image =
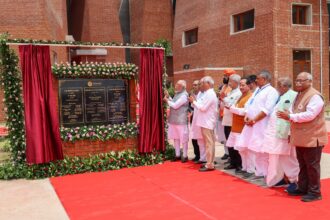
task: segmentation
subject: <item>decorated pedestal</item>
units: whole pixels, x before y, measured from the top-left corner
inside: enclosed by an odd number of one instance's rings
[[[52,69],[54,77],[53,84],[54,94],[58,94],[56,100],[59,118],[63,151],[65,156],[88,156],[94,154],[104,153],[112,151],[133,150],[137,148],[136,102],[135,81],[135,77],[138,69],[134,64],[118,63],[83,63],[77,64],[75,63],[71,64],[55,64]]]

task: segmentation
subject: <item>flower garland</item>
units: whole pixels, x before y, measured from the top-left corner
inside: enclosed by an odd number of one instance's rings
[[[56,64],[52,66],[52,71],[55,77],[60,78],[104,78],[127,79],[133,79],[137,78],[138,72],[138,68],[135,64],[127,63],[102,63],[94,62],[87,63],[89,62],[77,64],[74,61],[73,64],[67,63]]]
[[[157,43],[128,43],[108,42],[92,42],[72,41],[66,41],[50,40],[46,40],[26,39],[18,39],[14,38],[16,39],[7,39],[6,41],[9,43],[18,43],[37,44],[45,44],[64,45],[76,45],[77,47],[82,46],[114,46],[121,47],[119,46],[138,47],[147,47],[145,48],[151,47],[155,47],[162,48],[162,45]]]
[[[79,140],[100,140],[104,141],[112,139],[123,139],[137,137],[138,132],[138,128],[136,123],[130,123],[125,124],[105,125],[91,125],[87,126],[75,127],[71,128],[61,127],[61,139],[64,141],[68,141],[73,142]]]
[[[126,150],[128,151],[103,153],[96,155],[92,155],[89,157],[65,157],[64,160],[55,161],[44,164],[29,165],[25,163],[21,163],[15,164],[8,162],[0,165],[0,179],[6,179],[4,180],[21,178],[32,179],[36,179],[82,173],[91,172],[97,172],[109,170],[117,170],[123,168],[160,164],[167,160],[174,158],[174,149],[168,146],[167,146],[165,152],[154,152],[147,154],[141,154],[136,151]]]
[[[9,149],[11,154],[11,158],[14,163],[25,162],[25,136],[23,107],[22,96],[22,81],[20,72],[18,66],[18,58],[16,55],[14,50],[10,49],[8,45],[6,45],[6,39],[7,35],[0,35],[0,79],[1,87],[4,91],[4,99],[2,100],[5,104],[5,109],[7,122],[6,123],[9,132],[8,136],[9,142]]]

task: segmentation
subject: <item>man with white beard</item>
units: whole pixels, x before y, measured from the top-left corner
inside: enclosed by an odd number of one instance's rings
[[[278,78],[278,90],[280,97],[270,117],[267,128],[264,135],[263,150],[264,152],[269,153],[269,160],[268,173],[266,179],[266,184],[269,186],[274,186],[276,183],[276,186],[284,185],[285,181],[283,179],[284,173],[288,179],[289,183],[288,191],[293,190],[297,187],[296,183],[298,180],[299,168],[299,164],[296,156],[295,147],[290,144],[288,138],[289,138],[290,122],[283,119],[277,118],[277,111],[288,111],[295,99],[298,93],[291,89],[292,85],[292,81],[288,77]]]
[[[238,147],[247,147],[250,151],[255,160],[254,159],[255,169],[256,167],[255,174],[256,178],[262,178],[267,176],[268,164],[268,154],[262,151],[262,147],[264,136],[264,132],[267,126],[271,112],[272,112],[277,101],[279,96],[275,88],[272,87],[270,83],[271,81],[271,74],[267,71],[261,71],[257,76],[256,81],[259,88],[253,95],[248,102],[246,106],[246,114],[244,119],[245,125],[242,131],[239,142]]]
[[[188,121],[188,109],[189,105],[188,98],[188,94],[186,91],[186,82],[183,80],[179,80],[175,85],[175,95],[173,98],[166,96],[164,97],[164,101],[168,104],[170,108],[170,112],[168,120],[168,139],[173,139],[174,141],[175,152],[176,156],[174,160],[175,161],[181,160],[183,163],[188,161],[188,142],[189,138]],[[183,155],[181,159],[180,152],[180,145],[184,146],[183,147]]]
[[[203,97],[199,100],[195,100],[193,96],[189,96],[189,101],[194,104],[192,105],[199,110],[197,119],[196,124],[197,126],[201,127],[201,132],[205,143],[206,155],[207,164],[199,169],[200,172],[210,171],[214,170],[215,146],[215,135],[214,131],[218,114],[218,99],[216,94],[213,88],[214,84],[214,80],[209,76],[207,76],[201,79],[202,84],[202,88],[204,92]]]

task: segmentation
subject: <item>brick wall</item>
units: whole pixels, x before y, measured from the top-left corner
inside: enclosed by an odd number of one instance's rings
[[[255,73],[263,69],[267,69],[273,73],[275,77],[274,84],[276,84],[276,78],[280,76],[288,76],[292,77],[293,69],[293,60],[292,53],[293,49],[310,49],[312,53],[312,72],[314,76],[314,86],[320,90],[320,49],[319,0],[291,0],[287,1],[273,0],[240,0],[236,1],[208,0],[203,1],[193,0],[183,0],[177,2],[176,12],[174,26],[173,42],[174,48],[174,79],[176,80],[181,78],[190,80],[188,75],[182,74],[183,66],[188,63],[191,69],[205,68],[210,67],[239,67],[243,68],[243,73],[248,74]],[[329,82],[329,67],[328,16],[326,4],[326,0],[322,0],[323,6],[323,87],[323,93],[328,101],[329,90],[328,86]],[[298,26],[294,27],[291,23],[291,6],[292,2],[312,3],[313,15],[313,26]],[[250,10],[255,9],[255,28],[244,32],[233,34],[230,33],[230,19],[232,15]],[[184,48],[182,44],[183,31],[198,27],[198,43]],[[200,77],[199,73],[192,72],[192,75]]]
[[[38,0],[31,1],[27,0],[15,0],[11,1],[7,0],[0,3],[0,33],[7,32],[11,33],[11,38],[31,38],[35,39],[64,40],[67,33],[66,0],[54,0],[50,1]],[[57,61],[67,61],[67,49],[59,47],[51,47],[51,60],[54,61],[55,53],[57,57]],[[2,90],[0,93],[0,123],[5,121],[3,109],[4,108],[2,100],[3,92]],[[13,49],[15,49],[18,55],[18,47],[12,46]]]
[[[129,139],[116,140],[102,141],[85,141],[87,140],[77,141],[73,143],[71,142],[63,142],[63,152],[65,156],[87,156],[95,154],[104,153],[112,151],[116,151],[133,150],[137,149],[138,143],[137,139],[133,138]]]
[[[123,39],[120,27],[119,16],[119,9],[121,0],[102,1],[88,0],[73,0],[71,5],[70,18],[71,23],[70,28],[71,33],[76,41],[110,42],[114,41],[117,42],[123,42]],[[125,62],[125,49],[107,49],[107,56],[105,56],[105,62]]]

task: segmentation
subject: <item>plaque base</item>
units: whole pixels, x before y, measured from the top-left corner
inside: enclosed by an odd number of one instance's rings
[[[137,138],[128,138],[130,139],[112,140],[104,141],[94,140],[96,141],[88,140],[82,140],[74,142],[63,142],[63,152],[65,156],[78,156],[87,157],[90,155],[92,155],[114,151],[135,150],[137,149],[138,143]]]

